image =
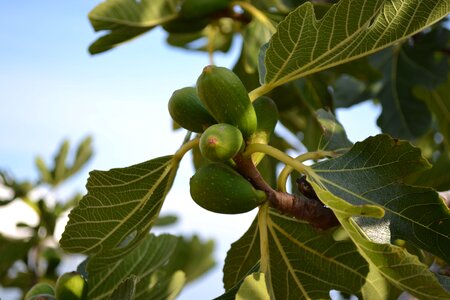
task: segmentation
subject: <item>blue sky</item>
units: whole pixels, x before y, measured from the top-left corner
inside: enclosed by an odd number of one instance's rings
[[[49,161],[63,138],[69,138],[74,145],[89,133],[94,137],[95,156],[88,166],[70,182],[57,191],[57,195],[64,195],[75,190],[83,192],[88,173],[92,169],[107,169],[127,166],[156,157],[173,153],[183,140],[183,133],[172,131],[166,102],[175,89],[194,84],[203,67],[208,63],[207,55],[200,53],[193,54],[186,51],[167,47],[164,43],[164,32],[158,29],[112,51],[96,56],[90,56],[87,51],[88,46],[98,35],[94,33],[87,19],[87,14],[99,1],[43,1],[1,1],[0,8],[0,168],[8,171],[20,178],[35,178],[34,157],[39,154]],[[230,243],[243,235],[256,212],[235,216],[223,216],[207,212],[195,205],[189,197],[188,179],[192,174],[190,162],[186,160],[182,164],[173,190],[169,195],[162,212],[173,212],[181,217],[180,225],[170,229],[172,233],[196,233],[205,238],[221,237],[216,239],[217,248],[216,255],[218,261],[223,260]],[[356,141],[378,132],[374,122],[379,111],[372,104],[365,104],[351,111],[342,109],[337,115],[347,128],[350,139]],[[222,291],[221,264],[205,279],[191,286],[181,295],[180,299],[210,299]],[[231,66],[235,60],[239,45],[235,44],[230,56],[218,55],[215,60],[218,65]],[[16,219],[12,218],[1,221],[13,223]]]

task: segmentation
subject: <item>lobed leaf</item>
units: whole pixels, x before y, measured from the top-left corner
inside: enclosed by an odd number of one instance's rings
[[[332,6],[320,20],[316,18],[312,4],[308,2],[300,6],[278,25],[277,32],[273,36],[265,54],[264,83],[272,88],[295,79],[374,53],[416,33],[440,20],[450,13],[450,3],[446,0],[430,0],[426,1],[418,0],[342,0]]]
[[[429,270],[427,266],[421,263],[416,256],[410,254],[403,248],[389,244],[383,244],[375,243],[367,239],[363,236],[362,229],[353,221],[351,217],[340,212],[340,205],[346,201],[325,190],[313,183],[313,186],[319,198],[332,208],[344,229],[347,231],[350,237],[355,244],[359,252],[369,263],[371,267],[376,269],[380,274],[390,282],[401,290],[406,291],[420,299],[450,299],[450,296],[440,284],[435,275]]]
[[[385,212],[385,216],[379,220],[368,218],[359,218],[358,222],[372,239],[376,241],[386,243],[400,239],[408,240],[417,246],[450,262],[450,212],[439,198],[438,194],[430,188],[411,186],[401,183],[406,176],[415,172],[427,169],[429,165],[422,157],[419,149],[406,142],[393,139],[385,135],[379,135],[355,144],[351,150],[340,157],[319,163],[313,166],[320,182],[330,193],[354,205],[379,205]]]
[[[242,287],[249,275],[259,271],[254,267],[259,265],[260,259],[269,261],[268,271],[265,275],[268,293],[276,296],[277,299],[319,299],[328,298],[330,290],[340,290],[349,294],[362,295],[372,295],[373,299],[386,299],[391,294],[392,288],[377,272],[377,270],[369,269],[369,265],[358,253],[352,242],[348,240],[336,240],[333,236],[333,231],[319,232],[306,223],[271,212],[267,215],[268,249],[268,257],[261,257],[260,246],[260,234],[256,220],[242,238],[233,244],[227,255],[224,268],[224,281],[227,292],[218,299],[231,299]]]
[[[96,257],[89,262],[91,269],[95,265],[99,267],[113,263],[119,258],[135,247],[140,240],[146,236],[158,215],[164,199],[173,181],[174,171],[172,164],[172,156],[165,156],[125,168],[114,169],[107,171],[91,171],[87,186],[88,192],[74,209],[69,213],[69,220],[59,244],[65,251],[69,252],[90,254]]]

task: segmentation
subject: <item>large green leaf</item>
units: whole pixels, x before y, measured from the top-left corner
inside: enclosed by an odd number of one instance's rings
[[[420,299],[450,299],[450,294],[445,291],[438,281],[435,275],[429,270],[427,266],[421,263],[416,256],[409,254],[405,249],[389,244],[380,244],[372,242],[365,238],[360,227],[354,222],[348,214],[342,212],[342,208],[348,205],[345,201],[329,192],[322,189],[317,185],[313,183],[313,186],[321,200],[333,209],[343,227],[348,233],[355,244],[359,252],[369,263],[371,267],[376,269],[380,274],[400,289],[406,291]]]
[[[353,243],[348,240],[336,240],[333,236],[333,231],[320,232],[312,228],[309,224],[271,212],[267,217],[266,224],[268,239],[264,244],[268,246],[268,251],[261,258],[259,225],[255,221],[241,239],[234,243],[227,255],[224,270],[224,283],[227,291],[237,292],[236,286],[245,283],[245,279],[250,271],[255,272],[254,266],[261,260],[269,260],[268,273],[265,274],[268,290],[273,292],[277,299],[319,299],[328,298],[330,289],[339,290],[347,293],[366,296],[371,295],[372,299],[388,299],[391,290],[390,285],[374,270],[369,270],[369,266],[366,262],[358,253]],[[230,299],[228,293],[219,299]]]
[[[135,298],[138,298],[140,294],[144,294],[149,292],[158,285],[165,285],[163,281],[155,280],[155,276],[169,259],[176,247],[178,241],[177,237],[169,235],[162,235],[157,237],[153,235],[147,235],[145,239],[132,251],[101,269],[91,270],[88,265],[88,284],[89,288],[88,295],[89,299],[108,299],[113,294],[114,290],[122,285],[131,276],[137,276],[134,294]],[[157,279],[163,279],[160,275]]]
[[[100,31],[105,30],[110,32],[101,37],[90,46],[89,50],[91,54],[97,54],[111,49],[119,44],[131,39],[152,29],[156,26],[176,18],[177,14],[177,4],[178,0],[144,0],[140,1],[130,0],[107,0],[96,6],[89,14],[89,19],[95,31]]]
[[[351,294],[360,294],[364,284],[373,284],[365,281],[369,270],[365,260],[360,256],[352,243],[348,241],[336,241],[330,232],[320,233],[307,224],[298,221],[294,219],[281,216],[271,213],[267,221],[270,264],[270,278],[273,291],[278,299],[321,299],[328,298],[330,290],[339,290]],[[378,290],[374,286],[371,290]]]
[[[96,255],[89,263],[92,269],[95,264],[99,267],[113,263],[122,255],[133,249],[141,239],[145,237],[158,215],[164,199],[172,183],[175,169],[173,169],[172,156],[165,156],[132,166],[126,168],[114,169],[107,171],[91,171],[87,186],[88,192],[74,209],[69,213],[69,221],[62,236],[60,243],[63,249],[68,252],[82,253]]]
[[[328,191],[354,205],[361,205],[365,204],[378,205],[385,210],[385,216],[380,221],[364,217],[358,221],[363,224],[366,232],[373,240],[385,243],[396,239],[402,239],[410,241],[417,246],[450,262],[450,213],[434,190],[422,187],[410,186],[401,183],[402,179],[412,173],[426,169],[429,165],[422,157],[419,149],[406,142],[393,139],[385,135],[379,135],[355,144],[351,150],[342,156],[319,163],[313,166],[319,180]]]
[[[314,13],[313,5],[309,2],[300,6],[278,25],[277,32],[272,38],[265,55],[265,70],[262,69],[264,82],[267,86],[262,88],[269,89],[300,77],[371,54],[411,35],[418,32],[445,17],[450,11],[450,4],[448,0],[362,0],[358,1],[342,0],[330,8],[323,18],[318,20]]]

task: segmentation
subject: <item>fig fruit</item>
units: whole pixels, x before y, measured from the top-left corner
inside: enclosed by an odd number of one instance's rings
[[[188,130],[199,133],[211,125],[217,123],[215,120],[203,105],[197,95],[196,89],[192,87],[185,87],[174,92],[169,100],[168,106],[169,112],[173,120],[182,127]]]
[[[57,300],[82,300],[87,299],[87,283],[83,277],[77,272],[68,272],[61,275],[58,279],[56,283],[55,292]]]
[[[200,100],[215,119],[220,123],[227,123],[237,127],[242,133],[245,139],[255,132],[257,125],[257,119],[256,114],[245,87],[239,77],[227,68],[210,65],[204,68],[202,73],[197,80],[197,90]]]
[[[276,125],[278,121],[278,111],[277,106],[271,98],[264,96],[258,98],[253,102],[253,106],[255,110],[257,118],[257,128],[255,132],[247,139],[247,143],[250,144],[258,143],[263,144],[268,144],[271,136],[274,131]],[[253,153],[252,156],[252,161],[256,166],[261,161],[264,156],[264,153]]]
[[[206,16],[217,11],[219,11],[228,7],[231,1],[229,0],[185,0],[182,4],[181,8],[180,13],[183,17],[188,19],[201,17]]]
[[[248,212],[266,201],[266,196],[265,192],[254,188],[252,184],[231,167],[222,163],[210,163],[199,168],[195,174],[190,178],[190,193],[193,200],[200,206],[209,211],[224,214],[236,214]]]
[[[208,127],[201,136],[199,146],[201,154],[210,161],[223,162],[233,158],[243,147],[244,143],[242,133],[235,127],[225,123],[220,123]]]
[[[55,299],[55,291],[52,285],[42,282],[34,285],[25,295],[24,299],[27,300],[38,300],[51,299]]]

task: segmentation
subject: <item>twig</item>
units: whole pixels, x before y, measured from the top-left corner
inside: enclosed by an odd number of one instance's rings
[[[326,207],[319,201],[315,199],[311,199],[303,195],[295,195],[275,190],[265,182],[258,170],[252,162],[250,157],[246,157],[239,155],[234,158],[239,172],[251,182],[255,188],[262,190],[266,193],[270,206],[278,210],[282,213],[310,223],[314,227],[324,230],[339,225],[338,221],[332,210]]]

